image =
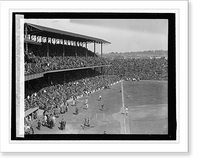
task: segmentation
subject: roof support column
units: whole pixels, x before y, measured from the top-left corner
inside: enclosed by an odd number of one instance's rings
[[[101,57],[102,59],[102,54],[103,50],[102,41],[101,43]],[[100,71],[102,76],[103,74],[103,67],[102,66]]]
[[[102,41],[101,44],[101,58],[102,56],[103,48]]]
[[[86,43],[86,59],[87,57],[87,41]]]
[[[67,39],[66,41],[66,48],[67,50],[70,43]],[[67,52],[66,55],[67,57]]]
[[[75,44],[76,48],[76,58],[77,56],[77,41],[75,42],[76,46]]]
[[[28,31],[27,26],[26,24],[25,31],[25,37],[27,40],[28,35]],[[26,42],[25,46],[26,44],[25,51],[26,55],[28,55],[28,42]]]
[[[64,38],[63,40],[63,58],[65,55],[65,51],[64,42]]]
[[[95,48],[95,40],[94,42],[94,57],[96,52],[95,51],[96,51]]]
[[[47,47],[47,57],[49,57],[49,49],[48,38],[49,40],[48,36],[46,41]]]

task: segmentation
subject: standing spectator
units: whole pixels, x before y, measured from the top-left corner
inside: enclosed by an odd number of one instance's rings
[[[65,112],[65,105],[61,105],[60,110],[60,114],[64,114]]]
[[[44,115],[44,126],[47,126],[47,115]]]
[[[33,121],[32,120],[32,118],[30,114],[29,116],[29,122]]]
[[[65,106],[65,112],[68,112],[69,108],[69,106],[68,101]]]
[[[53,126],[57,125],[56,124],[56,117],[54,115],[52,116]]]
[[[62,116],[62,119],[60,123],[60,130],[65,130],[66,122],[63,118]]]
[[[41,128],[41,123],[40,118],[37,123],[37,129],[40,130]]]

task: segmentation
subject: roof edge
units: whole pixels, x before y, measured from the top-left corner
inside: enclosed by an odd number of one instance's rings
[[[111,44],[111,42],[98,38],[89,36],[76,33],[74,33],[70,32],[57,29],[43,26],[37,25],[30,23],[25,23],[26,26],[26,24],[28,25],[38,29],[42,32],[43,31],[49,32],[50,33],[54,33],[62,35],[70,36],[71,37],[85,39],[86,42],[96,41],[97,43],[110,44]]]

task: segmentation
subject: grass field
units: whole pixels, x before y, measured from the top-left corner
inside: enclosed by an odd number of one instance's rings
[[[122,99],[120,91],[121,87],[121,83],[118,83],[112,86],[111,89],[101,90],[92,94],[88,97],[83,97],[78,100],[79,115],[74,115],[75,107],[71,106],[68,112],[64,114],[59,116],[56,121],[56,126],[52,129],[47,128],[42,126],[41,130],[37,130],[34,126],[35,133],[38,134],[103,134],[104,130],[108,134],[168,134],[168,105],[167,81],[141,81],[137,82],[125,81],[124,84],[124,99],[125,105],[129,110],[128,116],[122,115],[120,111],[122,106]],[[58,129],[59,123],[62,117],[66,120],[66,129],[62,131]],[[82,128],[81,125],[83,125],[85,118],[90,118],[91,127]],[[83,109],[83,104],[82,102],[86,99],[88,99],[89,106],[88,110]],[[100,94],[102,97],[101,101],[97,100]],[[102,103],[104,104],[104,109],[100,111]]]

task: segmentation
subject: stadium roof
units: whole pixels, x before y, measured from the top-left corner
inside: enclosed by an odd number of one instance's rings
[[[111,43],[107,41],[102,39],[93,37],[80,34],[64,31],[52,28],[42,26],[28,23],[25,23],[25,27],[26,25],[31,27],[37,29],[37,33],[41,33],[45,36],[54,37],[58,37],[63,39],[75,41],[88,42],[93,42],[95,41],[97,43],[109,44]],[[29,31],[28,32],[29,34]]]

